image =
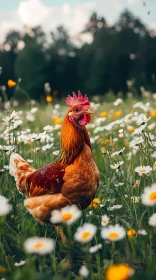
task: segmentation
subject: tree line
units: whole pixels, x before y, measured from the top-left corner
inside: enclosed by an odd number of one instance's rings
[[[32,29],[24,33],[13,31],[9,32],[0,48],[0,67],[2,67],[2,72],[0,76],[0,86],[7,84],[8,78],[16,81],[20,78],[20,86],[31,98],[38,99],[42,98],[45,93],[45,84],[48,84],[52,94],[59,97],[63,97],[72,92],[80,89],[83,93],[87,93],[88,95],[105,94],[110,90],[116,94],[122,92],[124,98],[130,90],[135,94],[140,94],[140,87],[142,86],[151,91],[156,91],[156,35],[155,31],[150,30],[137,18],[128,11],[124,11],[120,16],[118,20],[113,26],[109,26],[104,18],[99,18],[97,14],[93,13],[89,19],[82,33],[78,35],[78,39],[87,37],[92,39],[90,43],[83,43],[79,48],[72,40],[63,26],[59,26],[55,31],[50,33],[50,40],[47,40],[47,36],[40,26]],[[13,93],[13,89],[8,89],[9,98]]]

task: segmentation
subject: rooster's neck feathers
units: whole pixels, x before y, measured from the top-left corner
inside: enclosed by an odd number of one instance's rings
[[[57,160],[57,162],[61,163],[68,164],[72,163],[76,157],[80,154],[84,146],[84,144],[87,144],[90,148],[91,150],[91,146],[88,132],[85,126],[77,126],[72,123],[69,119],[68,114],[65,117],[62,127],[60,143],[61,147],[61,152]]]

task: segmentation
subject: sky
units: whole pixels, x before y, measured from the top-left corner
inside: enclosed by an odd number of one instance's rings
[[[75,36],[82,31],[85,25],[88,21],[89,17],[94,11],[97,12],[98,16],[103,16],[106,20],[108,24],[113,24],[118,18],[121,12],[125,9],[129,9],[133,14],[141,19],[143,23],[144,23],[152,28],[156,29],[156,0],[64,0],[0,0],[0,43],[2,43],[5,37],[6,33],[13,29],[22,31],[24,29],[24,25],[27,25],[31,27],[34,27],[38,25],[42,25],[43,29],[47,32],[55,29],[59,25],[63,24],[68,31],[71,36]],[[150,14],[148,13],[150,10]]]

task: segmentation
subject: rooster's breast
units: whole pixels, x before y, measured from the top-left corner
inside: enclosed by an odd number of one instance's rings
[[[94,197],[98,187],[99,183],[99,172],[94,162],[91,151],[88,145],[84,145],[84,147],[80,155],[75,159],[73,163],[66,167],[65,172],[65,174],[63,178],[64,182],[62,189],[62,195],[66,197],[71,203],[75,203],[79,204],[82,208],[86,208],[90,203]]]

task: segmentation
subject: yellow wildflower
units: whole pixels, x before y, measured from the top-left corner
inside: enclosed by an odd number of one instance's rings
[[[105,154],[106,153],[106,149],[103,145],[100,149],[101,149],[101,152]]]
[[[27,144],[31,146],[32,144],[33,146],[33,142],[31,141],[27,142]]]
[[[122,111],[116,111],[115,113],[115,117],[120,117],[122,115]]]
[[[61,124],[62,123],[62,119],[54,115],[50,118],[54,121],[55,124]]]
[[[133,108],[130,113],[133,114],[134,114],[135,110]]]
[[[17,83],[14,81],[10,79],[9,79],[7,83],[10,88],[13,87],[15,87]]]
[[[90,205],[88,207],[90,210],[94,208],[98,208],[100,203],[100,199],[98,198],[94,198]]]
[[[102,137],[98,139],[99,144],[100,143],[104,141],[104,137],[103,139]]]
[[[127,146],[125,147],[129,146],[129,145],[128,141],[124,141],[124,146]]]
[[[134,238],[136,235],[136,231],[133,229],[131,229],[127,231],[127,236],[130,238]]]
[[[101,118],[102,117],[106,117],[107,116],[107,112],[104,111],[100,113]]]
[[[106,270],[105,276],[105,280],[128,280],[134,273],[134,269],[131,267],[125,264],[116,264],[118,265],[113,265],[109,266]]]
[[[130,126],[128,126],[128,131],[130,132],[134,132],[135,128],[136,127]]]
[[[151,117],[156,117],[156,110],[154,110],[150,112]]]
[[[106,144],[110,144],[110,139],[108,138],[106,138],[105,141]]]
[[[46,102],[49,103],[53,101],[53,98],[49,95],[47,95],[46,98]]]

